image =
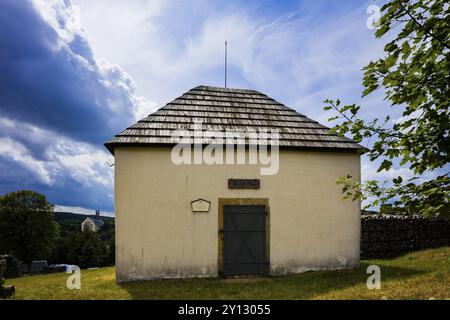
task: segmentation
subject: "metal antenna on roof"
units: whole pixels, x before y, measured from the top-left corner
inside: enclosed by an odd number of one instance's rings
[[[225,39],[225,88],[227,88],[227,42]]]

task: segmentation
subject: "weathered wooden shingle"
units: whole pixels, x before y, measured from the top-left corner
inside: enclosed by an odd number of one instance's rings
[[[355,151],[361,148],[357,143],[345,137],[340,137],[330,132],[328,128],[263,94],[253,90],[221,88],[205,86],[198,86],[185,93],[154,113],[134,124],[108,141],[105,146],[113,153],[116,146],[169,146],[177,143],[173,138],[174,130],[185,130],[191,142],[193,142],[194,133],[200,122],[204,131],[209,130],[209,136],[201,141],[206,144],[220,141],[216,138],[227,131],[247,133],[264,130],[276,130],[279,134],[279,146],[283,148],[306,148],[342,151]],[[248,143],[247,139],[242,143]]]

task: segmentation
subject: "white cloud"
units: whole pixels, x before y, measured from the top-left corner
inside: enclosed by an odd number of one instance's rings
[[[52,185],[54,181],[49,171],[46,167],[46,162],[35,159],[24,145],[10,138],[4,137],[0,137],[0,157],[8,158],[14,161],[25,168],[31,173],[35,175],[41,182],[48,185]]]
[[[398,169],[392,168],[388,171],[384,170],[377,173],[378,165],[370,162],[362,166],[361,170],[362,176],[362,181],[364,182],[370,180],[375,180],[380,181],[391,180],[400,176],[405,180],[411,179],[414,175],[413,171],[407,168],[400,168]]]
[[[137,121],[146,117],[150,114],[156,111],[158,108],[157,104],[154,102],[149,102],[146,98],[142,97],[134,97],[134,104],[133,112],[135,121]]]
[[[101,107],[110,109],[105,111],[111,114],[109,125],[115,128],[125,126],[126,124],[119,125],[116,121],[123,121],[126,114],[131,114],[135,120],[142,114],[147,114],[154,110],[155,103],[135,94],[135,84],[131,77],[116,63],[111,63],[104,57],[100,58],[93,52],[92,39],[88,37],[81,24],[81,12],[79,7],[62,0],[32,0],[32,4],[40,15],[58,35],[55,51],[63,51],[67,53],[67,59],[76,61],[75,69],[85,69],[87,74],[96,74],[100,83],[106,88],[105,92],[98,92],[98,101],[92,101]],[[159,1],[135,1],[136,4],[145,2],[146,10],[150,15],[158,13]],[[133,8],[133,2],[116,1],[114,5],[119,6],[121,14],[124,15]],[[128,20],[123,17],[110,22],[120,28],[120,21],[125,21],[132,24],[137,22],[132,15]],[[99,26],[104,26],[108,29],[108,19],[101,19],[101,23],[95,22]],[[111,33],[115,30],[104,30],[117,41],[118,34]],[[128,38],[134,32],[130,32],[123,36]],[[101,100],[106,98],[106,103]],[[108,1],[108,5],[112,2]]]
[[[100,150],[89,145],[68,140],[61,139],[56,141],[50,146],[46,152],[47,162],[52,168],[56,175],[61,172],[68,174],[76,181],[86,187],[91,187],[95,185],[100,185],[112,187],[113,176],[112,171],[107,166],[107,161],[112,162],[111,156],[104,151]]]
[[[51,131],[39,128],[33,125],[5,118],[0,118],[0,154],[1,156],[10,158],[37,176],[41,182],[50,185],[57,179],[63,179],[68,176],[86,187],[92,187],[96,185],[103,186],[112,189],[113,177],[113,171],[105,162],[114,163],[113,157],[106,150],[100,149],[89,144],[72,140]],[[26,139],[28,143],[43,151],[37,153],[42,157],[38,160],[31,154],[34,152],[18,141]]]
[[[379,162],[375,162],[363,161],[367,163],[362,165],[361,172],[362,178],[362,182],[365,182],[369,180],[376,180],[380,182],[387,181],[391,181],[395,178],[400,177],[405,181],[415,177],[419,177],[415,182],[423,182],[437,177],[437,173],[428,171],[423,174],[419,176],[414,174],[413,170],[405,167],[399,168],[394,166],[389,170],[384,170],[377,172],[379,166]]]
[[[348,6],[350,10],[341,10],[334,14],[317,8],[311,3],[302,3],[297,11],[270,18],[254,15],[251,8],[236,7],[232,10],[221,10],[221,4],[214,7],[205,2],[196,2],[190,5],[171,1],[156,4],[158,10],[148,10],[146,1],[132,1],[128,6],[122,2],[74,0],[80,8],[82,24],[90,36],[97,55],[119,64],[136,80],[138,93],[161,105],[197,84],[223,85],[223,48],[225,38],[229,43],[229,86],[250,86],[269,94],[309,115],[316,117],[323,114],[321,108],[324,98],[344,97],[359,98],[361,90],[361,68],[372,58],[379,56],[382,51],[383,43],[374,39],[373,32],[366,27],[367,14],[365,5]],[[190,32],[186,33],[178,29],[173,24],[184,24]]]
[[[81,34],[83,31],[80,24],[79,17],[80,17],[78,8],[74,8],[73,6],[68,6],[63,1],[57,0],[31,0],[32,4],[41,15],[44,20],[56,31],[61,41],[59,43],[59,48],[72,41],[77,34]]]
[[[142,96],[138,96],[134,94],[135,90],[135,84],[133,80],[119,65],[111,63],[103,59],[98,61],[99,71],[103,76],[103,83],[106,87],[110,88],[112,92],[116,92],[117,96],[112,95],[109,101],[109,105],[112,111],[116,113],[120,113],[123,107],[123,101],[127,101],[131,102],[131,112],[135,121],[137,121],[147,116],[156,110],[156,103]],[[115,120],[124,121],[120,117]]]

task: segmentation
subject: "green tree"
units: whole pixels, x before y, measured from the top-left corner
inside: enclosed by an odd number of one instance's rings
[[[82,268],[94,267],[98,267],[103,265],[105,259],[107,254],[107,248],[105,244],[99,237],[97,233],[87,230],[86,231],[73,233],[69,236],[69,245],[67,249],[67,257],[70,263],[75,264]]]
[[[47,258],[51,253],[55,238],[57,237],[59,230],[58,224],[55,221],[53,211],[53,205],[49,203],[44,195],[32,191],[22,190],[21,191],[13,192],[0,197],[0,253],[5,253],[13,255],[28,264],[33,260]]]
[[[450,3],[444,0],[391,0],[382,7],[382,16],[375,34],[378,39],[389,33],[395,38],[384,46],[385,57],[369,63],[364,69],[363,85],[365,89],[362,95],[366,96],[379,89],[384,90],[385,98],[393,108],[400,111],[402,115],[402,121],[391,122],[389,116],[384,119],[363,120],[360,115],[361,106],[354,104],[342,106],[339,100],[326,100],[325,110],[329,110],[335,114],[329,120],[338,120],[338,124],[331,129],[341,135],[350,133],[357,143],[369,138],[375,143],[364,150],[371,161],[382,160],[377,172],[390,169],[395,161],[413,171],[415,177],[405,180],[400,176],[383,183],[373,180],[361,185],[353,180],[351,176],[343,177],[337,182],[343,185],[344,197],[356,199],[375,199],[370,205],[388,205],[393,209],[397,208],[401,211],[409,213],[420,213],[427,217],[450,217],[449,137],[450,117]],[[423,181],[423,173],[435,172],[435,178]]]
[[[115,238],[114,233],[111,238],[108,240],[107,245],[108,253],[105,262],[106,265],[114,265],[115,263]]]

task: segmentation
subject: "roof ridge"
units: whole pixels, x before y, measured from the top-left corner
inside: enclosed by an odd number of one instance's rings
[[[254,93],[262,95],[265,95],[253,89],[233,88],[218,87],[214,86],[199,85],[199,86],[193,88],[188,91],[187,93],[191,91],[197,90],[201,90],[219,92],[227,92],[246,93]]]

